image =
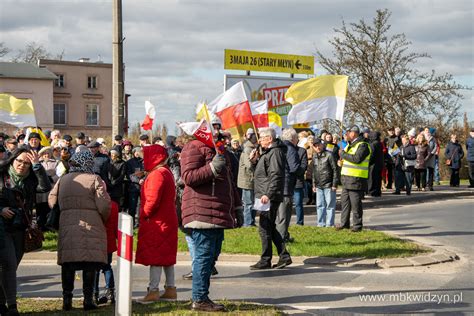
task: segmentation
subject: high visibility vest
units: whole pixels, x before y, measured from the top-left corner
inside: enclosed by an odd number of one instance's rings
[[[369,162],[371,155],[371,149],[369,144],[365,142],[361,141],[352,147],[348,146],[343,150],[347,153],[353,155],[357,152],[358,147],[363,143],[367,145],[369,149],[369,154],[361,163],[357,164],[344,160],[342,166],[341,171],[341,175],[363,178],[367,179],[369,172]]]

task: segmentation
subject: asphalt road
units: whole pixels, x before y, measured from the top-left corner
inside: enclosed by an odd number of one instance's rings
[[[366,226],[394,232],[399,235],[436,247],[451,250],[459,254],[462,260],[450,263],[421,267],[386,269],[348,268],[329,266],[295,265],[282,270],[258,271],[249,271],[247,262],[218,262],[219,274],[211,282],[211,299],[221,299],[242,300],[279,305],[287,312],[291,313],[340,315],[357,313],[366,314],[394,313],[399,314],[433,314],[443,313],[450,315],[474,313],[474,300],[472,264],[472,247],[474,199],[464,198],[439,202],[424,203],[411,206],[367,210],[364,216]],[[49,264],[35,264],[28,265],[22,264],[19,268],[19,294],[25,297],[61,297],[60,267]],[[176,268],[176,275],[179,299],[189,299],[191,295],[191,282],[179,279],[181,275],[189,271],[190,262],[179,262]],[[148,270],[141,266],[134,266],[133,279],[133,297],[143,296],[147,286]],[[76,280],[76,287],[81,287],[81,282]],[[306,223],[312,221],[314,217],[308,217]]]

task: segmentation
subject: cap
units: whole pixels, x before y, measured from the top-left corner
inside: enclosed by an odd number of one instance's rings
[[[128,140],[124,140],[122,144],[123,146],[127,146],[128,145],[132,146],[132,145],[131,141]]]
[[[66,141],[72,141],[72,137],[69,135],[67,134],[63,136],[63,139]]]
[[[254,130],[252,128],[248,128],[246,132],[246,135],[250,135],[255,134]]]
[[[85,134],[82,132],[78,132],[76,136],[77,139],[84,139],[85,138]]]
[[[359,133],[360,133],[359,127],[356,125],[354,125],[350,127],[348,131]]]
[[[101,146],[101,144],[99,142],[95,141],[87,145],[88,148],[96,148]]]
[[[370,133],[370,129],[368,128],[363,128],[362,131],[362,133]]]
[[[20,140],[21,140],[25,139],[26,135],[24,134],[20,134],[17,138],[18,143]]]
[[[408,132],[408,136],[413,137],[417,136],[416,135],[416,131],[415,128],[413,128]]]
[[[141,134],[143,135],[140,135],[139,139],[142,140],[148,140],[149,138],[150,137],[146,134]]]
[[[390,127],[386,130],[389,131],[393,131],[396,129],[393,127],[394,126]]]
[[[41,138],[39,134],[35,132],[31,132],[29,135],[28,140],[35,138],[41,140]]]
[[[319,138],[314,138],[313,143],[313,145],[316,145],[323,144],[322,140]]]
[[[105,142],[104,138],[97,138],[96,141],[101,144],[101,145],[105,143]]]
[[[123,139],[122,135],[115,135],[114,139],[115,141],[119,141]]]
[[[43,147],[38,153],[39,156],[40,154],[40,156],[46,152],[50,153],[52,156],[52,147],[50,146],[45,146],[47,147]]]

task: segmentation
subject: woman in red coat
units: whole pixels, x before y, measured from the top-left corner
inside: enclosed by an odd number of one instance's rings
[[[150,266],[150,278],[148,294],[138,302],[149,303],[159,300],[176,300],[177,296],[174,277],[174,266],[176,262],[178,238],[178,223],[175,206],[175,187],[173,175],[166,164],[168,155],[166,149],[159,145],[143,146],[144,162],[144,168],[147,173],[146,179],[141,189],[141,200],[137,249],[136,256],[136,263]],[[164,293],[160,295],[159,290],[159,283],[162,271],[165,271],[166,280]]]

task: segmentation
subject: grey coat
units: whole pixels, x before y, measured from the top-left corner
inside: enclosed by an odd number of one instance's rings
[[[239,165],[238,177],[237,182],[237,187],[243,189],[249,190],[253,190],[254,186],[254,177],[255,165],[251,163],[249,157],[251,153],[257,146],[248,140],[243,144],[243,150],[240,156]]]

